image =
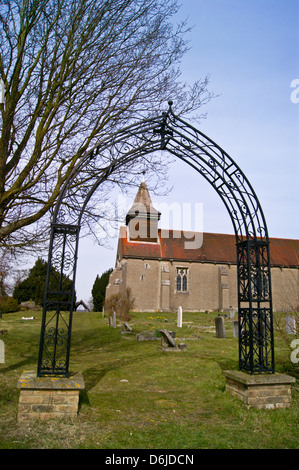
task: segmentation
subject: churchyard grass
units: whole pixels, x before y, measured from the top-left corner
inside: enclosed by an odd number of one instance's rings
[[[238,340],[233,336],[232,321],[225,317],[226,338],[215,338],[215,313],[183,313],[183,328],[177,328],[176,313],[133,313],[129,322],[133,329],[133,334],[121,334],[122,322],[118,320],[116,329],[108,326],[108,320],[99,313],[74,312],[70,366],[71,372],[82,372],[86,388],[80,397],[80,410],[77,418],[71,421],[64,419],[53,419],[49,421],[16,421],[19,391],[16,387],[18,379],[24,370],[36,370],[41,319],[41,312],[26,312],[26,317],[35,316],[33,321],[22,320],[23,312],[5,314],[0,321],[0,329],[7,329],[7,334],[0,337],[5,342],[5,363],[0,365],[0,449],[7,449],[242,449],[299,449],[299,431],[298,418],[299,402],[298,383],[292,387],[292,406],[288,409],[266,410],[247,409],[244,404],[226,391],[223,370],[238,370]],[[135,339],[137,333],[158,331],[162,328],[176,332],[176,343],[187,343],[187,351],[165,352],[160,349],[161,340],[140,342]],[[280,336],[275,332],[276,371],[299,378],[298,365],[291,362],[290,351]]]

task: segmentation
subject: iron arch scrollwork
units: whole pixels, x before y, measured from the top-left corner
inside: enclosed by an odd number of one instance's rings
[[[48,270],[45,294],[38,366],[38,376],[51,375],[68,376],[72,319],[74,299],[76,267],[81,220],[85,209],[92,196],[102,182],[112,174],[114,170],[131,161],[157,151],[167,151],[191,166],[211,184],[223,202],[230,216],[234,229],[236,241],[238,297],[239,345],[239,369],[251,373],[275,372],[270,257],[270,250],[268,234],[265,218],[259,201],[245,174],[226,152],[208,137],[175,114],[172,109],[172,102],[169,102],[169,109],[161,115],[140,121],[111,135],[84,155],[66,181],[56,205],[52,222],[48,262]],[[87,178],[89,182],[89,191],[83,190],[79,182]],[[73,281],[66,286],[66,278]]]

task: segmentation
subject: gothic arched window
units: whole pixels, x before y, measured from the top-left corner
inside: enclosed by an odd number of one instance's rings
[[[187,292],[188,286],[188,269],[186,268],[177,268],[176,281],[176,288],[177,292]]]

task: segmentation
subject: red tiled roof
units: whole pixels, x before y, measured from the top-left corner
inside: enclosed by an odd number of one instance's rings
[[[299,267],[299,240],[295,239],[285,239],[271,238],[270,241],[270,253],[271,265],[288,266],[295,266]]]
[[[231,235],[222,235],[210,233],[205,233],[201,234],[192,232],[169,231],[169,237],[163,238],[163,229],[161,237],[161,230],[159,233],[162,250],[162,257],[166,259],[186,259],[189,261],[210,261],[236,263],[236,255],[235,236]]]
[[[127,241],[127,227],[121,227],[120,234],[119,242],[119,246],[121,257],[145,258],[154,259],[158,258],[159,259],[162,257],[161,252],[161,247],[160,243],[154,243]]]
[[[126,227],[121,227],[119,244],[120,256],[123,257],[153,259],[177,260],[224,263],[236,263],[236,240],[234,235],[213,233],[203,233],[201,245],[201,234],[193,232],[184,232],[182,237],[180,231],[166,230],[159,230],[159,243],[136,242],[127,240],[126,232]],[[280,266],[295,266],[299,267],[299,240],[295,239],[288,239],[270,238],[270,253],[271,265]]]

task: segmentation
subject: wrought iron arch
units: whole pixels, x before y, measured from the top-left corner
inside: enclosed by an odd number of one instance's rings
[[[211,184],[222,200],[231,218],[236,237],[238,301],[239,341],[239,369],[250,373],[275,372],[270,257],[269,240],[265,218],[259,201],[245,174],[223,149],[200,131],[173,113],[172,102],[169,102],[169,110],[161,115],[140,121],[112,134],[84,155],[67,179],[56,205],[52,221],[48,261],[48,268],[44,302],[37,375],[68,376],[71,333],[79,236],[81,220],[87,205],[96,190],[118,167],[150,153],[157,151],[166,150],[191,166]],[[87,193],[82,183],[85,179],[89,181],[89,189]],[[67,278],[72,280],[71,286]]]

